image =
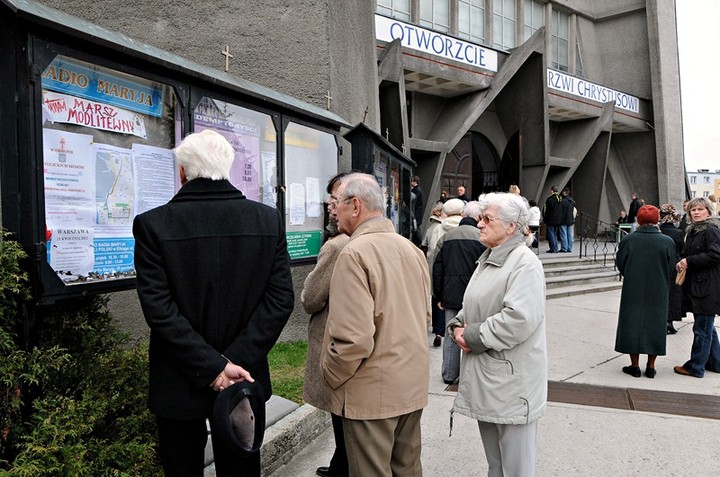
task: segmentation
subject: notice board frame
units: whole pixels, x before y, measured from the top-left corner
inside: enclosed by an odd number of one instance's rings
[[[135,41],[125,36],[28,0],[0,0],[0,60],[12,70],[0,91],[0,171],[1,225],[18,241],[29,256],[25,266],[29,273],[33,298],[36,305],[47,305],[62,299],[135,288],[135,278],[123,278],[66,285],[58,277],[47,261],[43,156],[43,123],[41,74],[57,54],[171,86],[177,97],[182,138],[192,131],[193,124],[190,100],[193,91],[203,91],[232,101],[244,107],[272,115],[275,122],[282,125],[290,121],[306,125],[335,136],[337,145],[341,127],[349,127],[348,123],[336,114],[228,74],[199,65],[181,57]],[[277,208],[285,213],[284,185],[282,181],[284,162],[282,128],[278,133]]]

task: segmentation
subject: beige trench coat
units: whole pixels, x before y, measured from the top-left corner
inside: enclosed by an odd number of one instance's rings
[[[422,409],[428,404],[429,350],[427,328],[431,314],[429,273],[423,253],[409,241],[396,233],[390,221],[384,218],[373,218],[360,225],[338,258],[330,285],[330,307],[321,357],[323,375],[330,401],[330,411],[350,419],[382,419],[399,416]]]

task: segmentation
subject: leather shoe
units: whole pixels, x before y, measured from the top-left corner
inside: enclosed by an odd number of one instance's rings
[[[677,331],[674,327],[672,323],[668,323],[667,326],[667,333],[668,335],[677,333]]]
[[[639,367],[633,366],[627,366],[622,368],[623,373],[630,375],[636,378],[642,377],[641,376],[641,371]]]
[[[436,335],[433,342],[433,346],[435,347],[439,347],[441,344],[441,337],[440,335]]]
[[[655,377],[657,373],[655,368],[646,367],[645,371],[645,375],[646,377],[651,379]]]
[[[318,467],[316,470],[316,474],[321,477],[333,477],[333,474],[330,468],[331,467]]]
[[[673,369],[675,373],[686,376],[688,376],[700,378],[702,376],[697,376],[693,374],[689,371],[683,366],[675,366]]]

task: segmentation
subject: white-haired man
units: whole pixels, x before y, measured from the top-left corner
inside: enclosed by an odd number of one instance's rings
[[[294,297],[282,215],[277,210],[249,200],[227,180],[235,153],[226,139],[213,131],[207,130],[189,135],[174,151],[182,187],[169,203],[137,216],[133,224],[138,293],[144,314],[151,331],[149,408],[157,416],[160,460],[167,476],[202,476],[207,435],[206,418],[211,416],[216,395],[237,382],[245,380],[261,385],[266,401],[271,395],[267,354],[279,336],[293,308]],[[213,450],[217,476],[260,476],[260,453],[244,459],[236,455],[233,448],[213,434]]]
[[[371,175],[354,173],[341,179],[341,183],[332,200],[339,231],[351,236],[350,240],[338,257],[331,280],[329,313],[321,358],[321,365],[332,412],[342,416],[350,476],[422,475],[420,418],[428,397],[428,364],[427,329],[430,319],[430,287],[428,269],[422,252],[408,240],[395,233],[392,222],[384,217],[385,201],[381,188]]]

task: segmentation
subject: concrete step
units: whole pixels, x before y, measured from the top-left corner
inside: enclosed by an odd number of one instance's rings
[[[588,273],[572,274],[550,277],[546,277],[546,288],[556,288],[564,286],[572,286],[606,282],[619,281],[619,275],[616,271],[608,270],[606,271],[601,271]]]
[[[298,449],[299,443],[314,439],[318,435],[322,433],[330,424],[330,414],[306,404],[301,407],[297,404],[274,394],[266,404],[266,431],[261,449],[263,466],[263,476],[281,465],[292,457],[292,449]],[[204,477],[216,477],[212,452],[212,444],[208,425],[208,440],[206,444]]]
[[[590,262],[591,263],[574,264],[562,267],[558,266],[558,267],[545,268],[544,273],[546,278],[552,277],[581,274],[595,272],[601,272],[609,270],[601,264]]]
[[[590,293],[597,293],[614,290],[622,289],[622,281],[606,281],[608,282],[603,282],[588,284],[567,286],[563,286],[555,288],[548,288],[546,291],[546,299],[554,299]]]

